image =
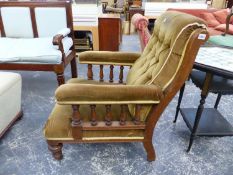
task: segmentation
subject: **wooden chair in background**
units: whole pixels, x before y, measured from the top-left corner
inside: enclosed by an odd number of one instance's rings
[[[66,66],[71,62],[72,78],[77,77],[77,72],[74,46],[73,41],[74,37],[73,32],[72,11],[70,2],[63,1],[57,2],[22,2],[2,1],[0,4],[0,29],[1,33],[0,42],[0,70],[15,70],[38,71],[52,71],[56,73],[59,86],[65,82],[64,75],[64,71]]]
[[[102,7],[103,13],[123,13],[125,14],[128,8],[128,4],[127,0],[110,0],[106,1],[103,1],[102,3]]]

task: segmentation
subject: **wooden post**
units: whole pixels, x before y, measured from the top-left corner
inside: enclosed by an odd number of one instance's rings
[[[73,138],[77,140],[77,139],[81,139],[82,137],[82,131],[81,120],[81,116],[79,110],[79,105],[72,105],[73,112],[71,126],[72,124],[72,134]]]
[[[109,78],[109,82],[111,82],[112,84],[113,80],[113,72],[114,66],[112,65],[110,65],[110,71]]]
[[[136,125],[140,124],[140,115],[141,105],[137,104],[136,107],[135,115],[134,122]]]
[[[102,82],[104,81],[103,77],[104,79],[103,66],[104,65],[100,65],[100,69],[99,76],[100,77],[99,81]]]
[[[121,105],[121,109],[120,120],[120,125],[125,125],[126,117],[126,111],[127,105]]]
[[[95,112],[96,105],[90,105],[91,109],[91,124],[92,126],[96,126],[97,124],[97,119],[96,110]]]
[[[87,77],[88,75],[88,80],[93,80],[93,76],[92,65],[90,64],[88,64],[88,70]]]
[[[119,79],[119,83],[123,83],[123,74],[124,66],[120,66],[120,70]]]
[[[112,123],[112,118],[111,109],[111,105],[106,105],[106,114],[105,119],[106,123],[104,123],[108,126],[110,126]]]

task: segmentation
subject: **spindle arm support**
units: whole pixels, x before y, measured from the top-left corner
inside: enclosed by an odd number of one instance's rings
[[[121,65],[130,66],[134,64],[134,62],[142,55],[139,53],[119,52],[105,51],[87,51],[79,54],[79,63],[83,64],[87,64],[106,65]]]
[[[78,105],[87,104],[158,104],[163,96],[162,90],[159,86],[151,85],[137,85],[139,86],[131,85],[93,85],[87,84],[89,85],[81,84],[66,84],[61,86],[57,89],[55,93],[56,99],[58,104],[80,104]]]

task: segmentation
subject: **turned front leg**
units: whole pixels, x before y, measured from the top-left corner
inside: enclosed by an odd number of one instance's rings
[[[47,141],[48,145],[48,148],[51,152],[53,156],[56,160],[61,160],[63,157],[62,150],[63,144],[61,143],[54,143]]]

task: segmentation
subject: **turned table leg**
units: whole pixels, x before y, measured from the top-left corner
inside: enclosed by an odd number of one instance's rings
[[[61,143],[52,143],[48,141],[47,140],[48,145],[48,148],[51,152],[53,156],[56,160],[61,160],[63,158],[62,151],[63,144]]]
[[[198,126],[199,122],[201,118],[202,113],[204,108],[205,100],[208,94],[210,84],[212,80],[213,76],[211,73],[206,73],[205,81],[204,81],[201,94],[201,98],[200,103],[197,110],[195,119],[193,127],[190,138],[189,145],[187,151],[188,152],[189,152],[193,143],[193,140],[196,135],[196,133]]]

